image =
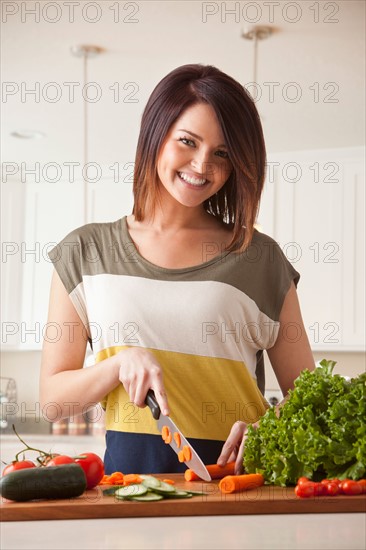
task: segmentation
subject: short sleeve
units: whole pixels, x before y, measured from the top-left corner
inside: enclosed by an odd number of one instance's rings
[[[49,251],[48,255],[54,266],[54,267],[67,291],[72,302],[76,309],[79,316],[86,327],[88,326],[88,319],[87,310],[83,286],[83,246],[82,244],[83,228],[79,228],[70,233],[51,250]]]

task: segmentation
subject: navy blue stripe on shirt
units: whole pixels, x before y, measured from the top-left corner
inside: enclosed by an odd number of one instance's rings
[[[185,464],[179,463],[177,455],[169,445],[165,444],[160,435],[142,434],[138,434],[114,431],[109,430],[106,434],[106,443],[107,447],[104,459],[105,473],[109,475],[114,472],[120,471],[124,474],[135,473],[145,474],[164,473],[182,473],[188,468]],[[197,439],[188,439],[189,442],[199,455],[204,464],[215,464],[221,452],[224,441]]]

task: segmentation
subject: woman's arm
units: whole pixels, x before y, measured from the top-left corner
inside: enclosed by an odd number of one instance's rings
[[[283,395],[286,397],[289,389],[293,389],[295,380],[304,369],[313,370],[315,365],[312,353],[302,318],[298,297],[294,283],[291,283],[290,288],[286,295],[280,314],[280,328],[278,336],[274,346],[266,351],[268,355]]]
[[[52,279],[48,319],[48,323],[56,324],[59,328],[60,338],[56,341],[52,342],[45,338],[43,345],[40,382],[40,398],[42,410],[47,417],[47,404],[56,403],[60,416],[65,417],[77,414],[101,400],[113,389],[122,383],[132,402],[141,407],[145,407],[145,398],[148,390],[152,388],[163,414],[169,414],[169,407],[163,383],[162,372],[160,366],[152,353],[142,348],[127,348],[91,367],[83,368],[87,341],[85,327],[77,313],[58,275],[55,271]],[[54,406],[50,409],[54,415]]]
[[[280,324],[279,334],[274,346],[266,351],[269,357],[285,401],[288,391],[294,387],[294,382],[303,369],[314,370],[315,364],[303,322],[296,290],[294,283],[291,283],[290,288],[286,295],[281,311],[279,320]],[[229,461],[236,460],[235,470],[239,475],[243,470],[243,454],[246,436],[246,431],[247,427],[245,423],[239,421],[234,424],[226,441],[217,462],[221,465],[225,465]]]
[[[54,272],[51,285],[48,319],[48,323],[55,323],[58,328],[60,338],[53,342],[46,338],[43,344],[40,383],[40,398],[42,410],[47,411],[47,404],[56,402],[63,417],[80,413],[87,404],[96,403],[115,387],[119,384],[119,371],[120,365],[116,356],[107,359],[91,367],[82,368],[84,363],[87,340],[85,328],[72,303],[65,288],[56,272]]]

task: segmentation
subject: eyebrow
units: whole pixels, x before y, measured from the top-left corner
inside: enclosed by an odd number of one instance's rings
[[[178,129],[178,131],[182,131],[187,133],[191,135],[197,139],[202,142],[203,140],[203,138],[192,132],[185,129]],[[221,144],[216,147],[218,148],[220,147],[227,148],[225,144]]]

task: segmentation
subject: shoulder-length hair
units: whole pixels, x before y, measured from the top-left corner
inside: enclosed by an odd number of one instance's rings
[[[154,213],[156,204],[159,199],[157,165],[158,156],[171,127],[186,109],[198,103],[207,103],[213,107],[222,130],[233,170],[225,184],[219,191],[204,202],[204,210],[227,224],[232,224],[233,238],[226,249],[244,251],[251,241],[265,177],[266,151],[261,121],[253,99],[240,83],[211,65],[189,64],[178,67],[162,79],[154,89],[143,112],[136,153],[133,184],[134,202],[133,214],[138,222]]]

